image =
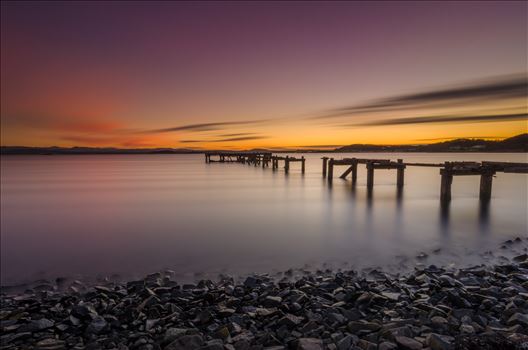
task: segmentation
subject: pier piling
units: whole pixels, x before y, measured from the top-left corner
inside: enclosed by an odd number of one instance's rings
[[[372,162],[368,162],[366,168],[367,166],[367,188],[369,191],[373,189],[374,181],[374,165]]]
[[[334,158],[330,158],[328,161],[328,182],[330,182],[330,184],[333,180],[333,176],[334,162]]]
[[[404,185],[404,172],[405,166],[402,159],[398,159],[397,161],[398,165],[397,172],[397,186],[398,188],[402,188]]]
[[[329,158],[327,157],[323,157],[321,158],[323,162],[322,167],[322,174],[323,178],[326,178],[327,174],[327,162]]]
[[[480,192],[479,194],[480,200],[487,201],[491,199],[492,182],[493,178],[493,174],[491,173],[486,173],[481,175],[480,180]]]

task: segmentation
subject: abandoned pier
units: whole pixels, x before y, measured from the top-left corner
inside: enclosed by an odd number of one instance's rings
[[[418,163],[414,162],[404,162],[402,158],[395,161],[388,159],[348,158],[336,159],[328,157],[322,157],[322,175],[331,185],[334,177],[334,166],[347,166],[345,170],[339,177],[345,180],[350,174],[353,186],[357,183],[358,165],[365,165],[367,170],[367,191],[372,192],[374,185],[374,178],[375,170],[386,169],[396,169],[396,185],[399,190],[404,187],[405,168],[410,167],[434,167],[439,168],[440,180],[440,200],[445,203],[451,201],[451,188],[454,176],[480,176],[480,185],[479,198],[483,201],[489,201],[491,196],[493,177],[498,173],[511,173],[528,174],[528,163],[496,162],[491,161],[473,162]],[[205,156],[205,163],[238,163],[256,166],[267,167],[277,170],[282,162],[285,173],[289,172],[292,163],[300,163],[301,174],[305,174],[305,156],[297,157],[274,155],[270,152],[223,152],[217,153],[207,152]]]

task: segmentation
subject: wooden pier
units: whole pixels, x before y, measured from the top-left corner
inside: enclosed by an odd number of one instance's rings
[[[271,157],[272,161],[272,169],[275,170],[279,168],[279,162],[283,160],[285,173],[288,173],[290,169],[290,163],[295,162],[301,162],[301,173],[304,174],[305,172],[305,159],[303,155],[301,158],[289,157],[290,156],[283,157],[277,156],[273,156]]]
[[[404,172],[407,166],[432,167],[439,167],[441,176],[440,185],[440,200],[445,203],[451,201],[451,187],[454,176],[462,176],[473,175],[480,176],[480,185],[479,198],[485,202],[491,199],[492,182],[494,177],[497,172],[511,173],[528,173],[528,163],[494,162],[485,161],[483,162],[456,162],[434,163],[415,163],[411,162],[405,163],[401,158],[395,162],[388,159],[374,159],[346,158],[338,160],[333,158],[323,157],[322,173],[324,178],[326,177],[330,184],[333,180],[334,166],[349,166],[339,177],[345,179],[350,174],[352,174],[352,183],[355,185],[357,181],[357,172],[358,164],[365,164],[367,171],[367,190],[371,192],[374,185],[374,171],[377,169],[396,169],[396,183],[398,190],[404,187]]]
[[[374,178],[375,170],[396,170],[396,186],[400,194],[404,185],[405,169],[410,166],[419,167],[433,167],[440,168],[440,199],[442,203],[448,203],[451,199],[451,189],[454,176],[480,176],[480,183],[479,198],[483,201],[490,201],[491,195],[493,178],[498,172],[509,173],[523,173],[528,174],[528,163],[496,162],[491,161],[475,162],[458,162],[428,163],[404,162],[401,158],[395,161],[388,159],[349,158],[337,159],[322,156],[322,176],[331,184],[334,177],[334,167],[339,166],[347,166],[345,170],[339,177],[344,180],[351,174],[352,184],[356,186],[358,173],[358,165],[365,165],[367,172],[367,191],[371,195],[374,185]],[[278,170],[281,161],[285,172],[289,174],[291,163],[300,162],[302,175],[306,169],[304,156],[298,157],[272,155],[272,152],[206,152],[205,157],[205,163],[238,163],[257,166],[264,168],[271,166],[272,170]]]
[[[303,156],[299,158],[288,156],[273,156],[271,152],[225,152],[217,153],[209,152],[205,154],[205,163],[212,163],[216,162],[223,163],[239,163],[257,166],[269,167],[270,162],[273,170],[279,169],[279,163],[283,162],[285,172],[288,173],[290,169],[290,164],[296,162],[301,162],[301,173],[305,174],[305,163],[306,159]]]

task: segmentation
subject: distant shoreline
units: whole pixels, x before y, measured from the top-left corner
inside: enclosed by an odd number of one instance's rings
[[[289,149],[257,149],[243,150],[247,152],[299,153],[528,153],[528,132],[498,141],[491,141],[479,139],[459,139],[429,144],[415,145],[384,145],[354,144],[326,150],[319,148],[300,147]],[[144,148],[134,149],[79,147],[37,147],[15,146],[1,146],[0,155],[54,155],[109,154],[202,154],[210,152],[238,152],[226,150],[200,150],[181,148]]]

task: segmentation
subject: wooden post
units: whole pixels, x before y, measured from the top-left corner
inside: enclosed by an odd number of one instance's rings
[[[480,200],[486,201],[490,199],[491,199],[492,182],[493,178],[493,173],[489,172],[488,173],[484,173],[481,175],[480,182]]]
[[[289,158],[290,157],[286,156],[285,163],[285,172],[288,173],[289,171]]]
[[[374,182],[374,165],[370,162],[368,162],[367,165],[367,188],[370,192],[373,188]]]
[[[333,175],[334,163],[334,159],[332,158],[330,158],[328,162],[328,182],[330,182],[330,184],[333,180]]]
[[[352,165],[352,184],[356,184],[357,180],[357,166],[358,164],[356,160],[354,158],[354,161]]]
[[[449,202],[451,199],[451,188],[453,177],[451,170],[452,166],[449,162],[445,162],[445,168],[440,170],[441,178],[441,190],[440,196],[442,204],[443,203]]]
[[[305,172],[305,159],[303,155],[301,158],[301,173],[304,174]]]
[[[208,160],[209,156],[208,154],[205,154],[205,163],[209,163],[209,158]]]
[[[351,165],[340,177],[340,178],[345,179],[348,175],[350,173],[353,171],[353,165]]]
[[[323,162],[322,167],[322,174],[323,178],[325,178],[327,174],[327,160],[330,158],[326,157],[322,157]]]
[[[402,188],[404,185],[404,172],[405,166],[402,159],[398,159],[397,161],[399,164],[398,168],[397,169],[397,186],[398,188]]]

